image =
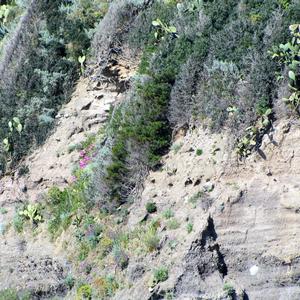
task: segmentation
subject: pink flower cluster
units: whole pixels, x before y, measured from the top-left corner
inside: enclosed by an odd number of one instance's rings
[[[96,145],[92,144],[85,149],[80,151],[79,156],[80,156],[79,167],[82,169],[84,169],[90,162],[95,155],[95,153],[92,153]],[[92,158],[91,156],[92,154]]]

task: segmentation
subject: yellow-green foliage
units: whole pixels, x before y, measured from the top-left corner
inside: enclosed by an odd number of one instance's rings
[[[86,284],[84,285],[83,285],[77,289],[76,298],[76,300],[91,300],[92,298],[92,287],[90,285]]]
[[[29,219],[32,224],[35,223],[41,222],[42,221],[42,217],[39,210],[39,205],[37,204],[28,204],[26,208],[23,210],[19,212],[20,217],[21,216],[23,216],[28,219]]]
[[[51,188],[48,193],[48,200],[47,207],[49,211],[50,215],[50,219],[48,228],[53,237],[59,235],[63,229],[66,230],[71,223],[73,217],[79,209],[85,207],[87,203],[84,192],[86,186],[86,182],[84,178],[79,179],[68,187],[62,190],[56,187]]]
[[[157,233],[157,229],[152,226],[149,226],[148,231],[147,229],[143,236],[143,240],[147,251],[152,252],[158,249],[160,239]]]

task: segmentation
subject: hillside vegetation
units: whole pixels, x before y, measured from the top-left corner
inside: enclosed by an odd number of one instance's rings
[[[131,205],[138,202],[144,187],[144,181],[149,172],[163,170],[162,157],[170,151],[179,152],[181,145],[171,146],[179,132],[201,128],[213,134],[227,133],[226,145],[241,163],[261,147],[264,136],[272,130],[274,122],[283,117],[297,118],[300,111],[300,5],[298,0],[120,0],[113,1],[95,0],[44,0],[20,1],[12,0],[0,5],[0,142],[0,176],[30,172],[22,163],[27,155],[46,141],[55,125],[58,110],[70,100],[75,85],[80,76],[89,78],[92,88],[99,89],[113,84],[117,93],[125,94],[124,100],[111,107],[108,121],[95,133],[69,151],[79,151],[79,162],[69,168],[73,170],[73,181],[64,186],[52,186],[38,204],[26,199],[17,209],[13,223],[16,233],[44,226],[53,242],[64,243],[65,251],[71,251],[74,273],[65,278],[64,286],[72,297],[79,299],[105,299],[113,297],[117,291],[131,287],[126,277],[129,260],[157,254],[162,246],[159,234],[161,219],[150,218],[158,209],[152,198],[145,205],[146,217],[136,228],[126,226]],[[171,276],[166,268],[162,266],[153,272],[150,290]],[[172,209],[160,212],[166,221],[166,230],[176,230],[179,226]],[[124,81],[114,67],[122,65],[127,60],[137,72]],[[213,186],[190,197],[191,204],[202,198],[208,201]],[[172,291],[148,299],[172,299]],[[193,223],[187,222],[186,234],[193,232]],[[229,286],[225,290],[229,299],[235,299]],[[7,290],[0,294],[0,299],[6,299],[6,294],[15,291]],[[194,149],[197,157],[203,156],[203,149]],[[15,292],[11,299],[24,299]],[[99,269],[91,272],[96,263]],[[214,154],[221,150],[215,147]]]

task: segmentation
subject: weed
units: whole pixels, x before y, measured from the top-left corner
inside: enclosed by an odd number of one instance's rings
[[[96,287],[99,298],[100,299],[102,299],[108,297],[113,297],[113,296],[118,288],[119,288],[119,285],[115,277],[111,275],[107,275],[109,276],[96,278],[96,281],[95,279],[94,284]]]
[[[161,267],[155,270],[154,271],[153,277],[154,279],[155,284],[157,284],[157,283],[166,281],[168,279],[169,275],[168,269],[165,267]]]
[[[235,293],[235,289],[234,288],[231,284],[227,283],[225,283],[223,287],[223,289],[227,296],[232,297],[234,297]]]
[[[17,213],[14,215],[13,222],[13,226],[15,230],[17,233],[21,233],[23,231],[24,223],[24,218]]]
[[[111,251],[113,248],[113,240],[107,236],[105,235],[101,238],[99,246],[100,250],[100,256],[103,257],[107,256]]]
[[[174,218],[170,219],[167,223],[167,228],[170,230],[175,230],[179,228],[180,227],[180,223]]]
[[[123,270],[124,269],[128,266],[129,261],[129,257],[128,256],[125,252],[121,247],[119,244],[115,244],[112,250],[113,255],[114,259],[115,262],[117,266]]]
[[[171,150],[173,150],[176,155],[182,147],[183,145],[182,141],[181,143],[176,144],[176,143],[171,146]]]
[[[187,227],[187,230],[188,234],[192,232],[193,230],[193,224],[192,223],[188,223],[186,229]]]
[[[8,288],[10,289],[5,289],[0,291],[0,300],[28,300],[32,299],[31,293],[30,292],[25,290],[21,291],[18,291],[12,288]]]
[[[197,149],[196,151],[196,155],[199,156],[201,156],[203,154],[203,150],[201,149]]]
[[[72,222],[72,218],[75,212],[76,212],[83,207],[88,208],[88,204],[86,200],[84,191],[86,186],[87,176],[83,171],[79,171],[75,181],[68,187],[66,187],[63,191],[56,187],[51,188],[48,192],[48,198],[47,209],[49,210],[51,217],[48,224],[48,229],[53,238],[58,235],[62,232],[60,231],[67,229]]]
[[[174,212],[170,209],[168,209],[163,212],[163,217],[167,219],[169,219],[173,217],[174,217]]]
[[[146,205],[146,211],[151,214],[156,212],[157,210],[157,208],[156,203],[152,202],[148,202]]]
[[[166,292],[164,299],[167,300],[171,300],[175,299],[175,296],[173,292]]]
[[[82,242],[81,244],[80,242],[80,247],[78,257],[79,261],[83,261],[87,258],[90,251],[90,248],[86,242]]]
[[[22,216],[26,217],[25,218],[30,220],[31,224],[37,224],[37,223],[42,221],[42,217],[40,213],[40,209],[38,204],[28,204],[27,207],[26,206],[24,210],[19,211],[19,215]]]
[[[188,199],[188,202],[194,205],[196,205],[199,199],[200,199],[204,196],[204,192],[202,191],[200,191],[196,193]]]
[[[0,209],[0,214],[7,214],[8,210],[6,208],[2,207]]]
[[[75,283],[75,278],[70,274],[68,274],[64,281],[65,285],[69,288],[67,289],[71,289],[70,290],[74,287]]]
[[[143,240],[147,250],[150,252],[152,252],[158,249],[160,240],[159,236],[157,234],[156,230],[153,226],[149,226],[148,230],[145,233],[143,237]]]
[[[176,249],[176,248],[179,243],[177,240],[170,240],[168,244],[169,248],[172,250]]]
[[[90,285],[86,284],[85,284],[81,286],[77,289],[76,298],[76,300],[81,300],[85,299],[90,300],[92,299],[92,287]]]

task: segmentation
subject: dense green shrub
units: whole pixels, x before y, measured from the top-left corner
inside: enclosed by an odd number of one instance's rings
[[[168,269],[165,267],[161,267],[155,270],[154,271],[153,278],[154,276],[154,281],[157,283],[166,281],[168,279],[169,275]]]
[[[92,287],[90,285],[86,284],[82,285],[77,289],[76,297],[76,300],[84,300],[82,299],[91,300],[92,298]]]
[[[152,202],[148,202],[146,205],[146,211],[151,214],[151,213],[155,213],[157,210],[157,208],[156,203]]]
[[[96,25],[107,9],[107,1],[78,0],[69,2],[61,0],[44,1],[32,1],[19,24],[6,42],[0,62],[0,141],[7,135],[7,122],[13,117],[19,117],[24,127],[22,134],[15,145],[12,155],[13,162],[17,161],[35,144],[41,144],[45,139],[49,130],[53,127],[55,115],[60,106],[68,100],[75,82],[78,77],[79,71],[78,57],[88,50],[91,36],[90,32]],[[0,169],[4,169],[2,157]]]
[[[277,67],[268,54],[268,50],[277,42],[288,39],[288,20],[293,23],[300,17],[299,6],[293,1],[285,5],[274,0],[267,1],[245,1],[241,3],[237,1],[205,1],[202,7],[202,31],[193,40],[194,51],[186,63],[181,65],[179,74],[176,78],[175,84],[172,90],[169,111],[169,120],[174,127],[193,122],[208,123],[212,129],[219,130],[224,127],[229,127],[237,138],[242,137],[245,129],[256,122],[260,117],[256,109],[261,101],[265,101],[268,107],[272,107],[272,102],[276,98],[277,86],[276,77]],[[205,49],[199,60],[195,57],[200,49]],[[203,47],[195,46],[199,42]],[[229,109],[234,107],[234,112]]]

